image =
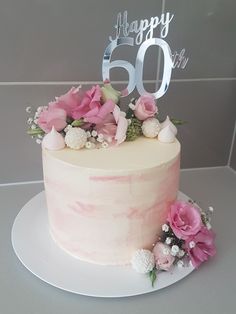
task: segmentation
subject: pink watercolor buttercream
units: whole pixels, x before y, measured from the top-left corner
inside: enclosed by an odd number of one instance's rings
[[[155,167],[148,168],[148,161],[146,167],[131,171],[120,169],[120,171],[109,169],[109,171],[91,167],[78,167],[67,162],[62,162],[59,157],[62,151],[54,153],[44,149],[43,154],[43,163],[48,211],[50,228],[58,245],[66,251],[79,259],[94,263],[106,265],[121,265],[129,263],[133,252],[140,247],[151,249],[153,243],[157,241],[157,237],[167,216],[169,205],[175,201],[178,189],[179,163],[179,151],[164,164],[159,164]],[[90,163],[97,164],[97,159],[93,158]],[[155,140],[152,145],[160,145]],[[121,157],[125,159],[129,157],[125,156]],[[164,150],[168,149],[165,145]]]

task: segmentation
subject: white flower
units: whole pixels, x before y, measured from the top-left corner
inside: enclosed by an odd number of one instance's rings
[[[80,149],[85,146],[87,140],[87,136],[85,131],[82,129],[78,127],[73,127],[75,128],[69,128],[65,136],[65,142],[67,146],[73,149]]]
[[[37,112],[40,113],[42,112],[43,108],[44,107],[40,106],[37,108]]]
[[[209,208],[210,213],[211,212],[215,211],[214,210],[214,209],[211,205]]]
[[[97,131],[95,130],[93,130],[91,134],[94,138],[95,137],[97,136]]]
[[[177,266],[180,268],[184,267],[184,262],[181,260],[180,259],[177,263]]]
[[[180,249],[177,255],[179,258],[183,257],[185,255],[185,251]]]
[[[161,127],[159,121],[155,118],[149,118],[145,120],[142,125],[142,130],[143,134],[145,137],[154,138],[156,137],[161,129]]]
[[[211,222],[206,222],[206,227],[209,231],[212,227],[211,224],[209,223]]]
[[[31,106],[27,106],[29,107],[25,107],[27,108],[25,109],[27,113],[31,113],[31,108],[32,110]]]
[[[179,247],[177,245],[173,245],[171,248],[171,254],[172,256],[176,256],[179,251]]]
[[[133,269],[139,273],[147,273],[154,269],[155,263],[154,255],[151,251],[143,249],[140,249],[135,252],[131,260],[131,262]]]
[[[169,231],[169,226],[167,224],[163,224],[162,227],[162,231],[167,232]]]
[[[91,149],[92,147],[92,143],[89,141],[87,141],[85,145],[85,146],[87,149]]]
[[[43,135],[39,134],[36,136],[40,139],[44,138],[43,137]]]
[[[170,249],[168,247],[164,247],[162,252],[163,252],[164,255],[169,255],[170,253]]]
[[[100,143],[102,143],[104,139],[100,137],[96,137],[98,138],[96,140]]]
[[[98,133],[98,139],[104,140],[104,136],[101,132],[99,135]]]
[[[91,132],[89,131],[87,131],[86,134],[89,139],[91,136]]]
[[[190,241],[189,243],[189,247],[192,248],[194,248],[196,244],[195,243],[194,241]]]
[[[33,124],[31,127],[32,130],[36,129],[36,125]]]
[[[33,122],[33,118],[29,117],[31,118],[28,118],[27,122],[29,125]]]
[[[42,140],[40,139],[36,139],[36,143],[39,144],[43,143],[42,142]]]
[[[167,245],[171,244],[172,240],[172,238],[168,237],[167,237],[165,241],[165,242]]]
[[[108,148],[109,145],[108,144],[105,140],[102,144],[102,148]]]

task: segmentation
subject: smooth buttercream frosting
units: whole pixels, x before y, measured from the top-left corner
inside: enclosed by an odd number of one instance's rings
[[[138,249],[151,249],[161,231],[161,226],[166,220],[170,204],[176,199],[179,180],[179,163],[180,145],[177,140],[167,145],[160,142],[156,139],[141,138],[133,142],[126,142],[117,147],[106,149],[84,149],[77,151],[66,148],[60,151],[53,151],[43,150],[44,181],[47,200],[50,231],[53,238],[60,247],[68,253],[84,261],[106,265],[117,264],[121,265],[129,263],[134,252]]]
[[[132,142],[125,142],[121,145],[112,147],[108,149],[83,149],[79,151],[73,150],[69,148],[65,148],[60,151],[52,151],[47,153],[58,162],[64,162],[77,167],[87,168],[91,168],[97,171],[102,170],[109,172],[118,171],[133,171],[135,170],[151,168],[167,163],[176,157],[180,150],[180,145],[176,138],[172,145],[166,146],[154,139],[150,139],[143,137],[141,137]]]

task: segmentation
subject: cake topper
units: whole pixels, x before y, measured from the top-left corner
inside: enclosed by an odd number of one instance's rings
[[[123,68],[128,72],[129,78],[127,87],[120,92],[122,96],[128,96],[136,88],[140,95],[147,94],[151,94],[156,99],[162,97],[167,91],[170,81],[173,68],[179,68],[184,69],[189,59],[184,56],[185,52],[183,48],[179,54],[176,50],[173,54],[168,44],[164,39],[168,35],[170,23],[175,16],[169,12],[162,13],[160,17],[156,16],[149,19],[135,20],[128,24],[128,14],[126,10],[124,13],[118,13],[117,17],[117,21],[114,27],[116,28],[115,38],[109,35],[110,44],[106,47],[103,58],[102,69],[103,82],[110,81],[110,70],[113,68]],[[143,82],[143,66],[147,49],[152,46],[157,46],[161,48],[164,56],[163,75],[162,74],[161,84],[158,90],[153,93],[150,93],[145,90]],[[126,45],[131,46],[140,45],[136,57],[135,66],[125,60],[119,60],[111,61],[112,52],[121,45]],[[160,37],[154,37],[154,30],[160,25]],[[131,37],[132,33],[136,36]]]

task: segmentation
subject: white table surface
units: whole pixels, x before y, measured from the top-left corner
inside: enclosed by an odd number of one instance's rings
[[[236,201],[236,174],[231,169],[224,167],[215,169],[187,170],[181,172],[181,190],[199,203],[202,207],[213,206],[215,210],[212,223],[217,235],[216,241],[217,249],[217,256],[209,262],[204,264],[199,270],[194,272],[177,284],[153,293],[135,297],[115,299],[105,299],[85,297],[60,290],[45,283],[26,270],[14,254],[11,244],[11,228],[15,217],[23,205],[32,197],[44,189],[42,184],[31,184],[0,187],[0,198],[1,202],[0,221],[0,314],[34,314],[38,313],[51,314],[93,313],[110,314],[124,313],[137,314],[159,313],[184,314],[215,313],[227,314],[236,313]]]

